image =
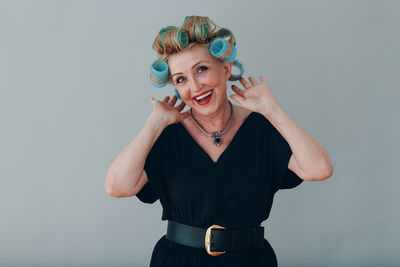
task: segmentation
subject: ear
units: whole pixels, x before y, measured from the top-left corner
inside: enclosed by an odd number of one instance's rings
[[[225,79],[228,80],[231,75],[232,69],[232,67],[233,61],[231,62],[223,62],[224,68]]]

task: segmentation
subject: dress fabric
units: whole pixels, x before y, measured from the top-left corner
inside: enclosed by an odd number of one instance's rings
[[[172,220],[189,225],[206,228],[213,224],[217,224],[228,228],[243,229],[256,226],[268,218],[273,201],[274,194],[281,189],[289,189],[298,186],[303,180],[288,168],[289,159],[292,154],[291,149],[287,142],[267,119],[261,113],[251,112],[239,128],[228,146],[215,163],[210,157],[200,146],[187,131],[181,123],[172,124],[167,126],[156,141],[148,154],[144,168],[149,180],[136,196],[140,201],[151,204],[159,199],[162,206],[162,220]],[[167,239],[164,235],[159,239],[154,248],[151,258],[150,267],[205,266],[209,267],[218,266],[250,266],[254,267],[263,266],[277,266],[277,261],[275,253],[268,241],[264,237],[264,247],[238,251],[231,251],[219,256],[211,256],[203,249],[186,246]]]

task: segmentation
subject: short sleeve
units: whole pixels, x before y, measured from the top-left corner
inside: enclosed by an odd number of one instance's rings
[[[143,187],[136,195],[137,198],[141,201],[145,203],[151,204],[158,200],[159,198],[158,194],[156,193],[151,184],[149,180]]]
[[[143,187],[135,196],[142,202],[151,204],[159,199],[159,189],[162,179],[164,179],[165,172],[164,165],[165,158],[164,153],[166,144],[165,141],[167,132],[166,127],[154,144],[149,152],[145,162],[144,169],[148,178],[148,181]]]
[[[292,151],[288,143],[275,127],[270,123],[269,124],[270,136],[271,140],[270,147],[271,166],[272,172],[274,178],[273,185],[275,192],[281,189],[290,189],[295,187],[304,181],[298,175],[288,168],[289,161],[292,154]]]

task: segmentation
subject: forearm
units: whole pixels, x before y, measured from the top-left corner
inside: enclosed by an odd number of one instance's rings
[[[293,153],[293,156],[304,174],[305,172],[308,177],[327,177],[331,176],[333,169],[328,152],[307,132],[287,115],[277,104],[273,106],[265,109],[260,113],[268,119],[284,138],[288,143]]]
[[[147,156],[152,147],[163,131],[166,125],[162,120],[151,113],[142,130],[138,134],[120,153],[113,161],[108,169],[105,186],[107,193],[114,196],[119,195],[130,195],[135,189],[141,176]]]

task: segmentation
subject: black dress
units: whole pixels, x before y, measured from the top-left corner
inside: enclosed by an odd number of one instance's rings
[[[229,228],[243,229],[255,226],[267,219],[272,205],[274,194],[280,189],[294,188],[304,181],[288,168],[289,159],[292,154],[290,147],[286,141],[268,120],[261,113],[251,112],[240,127],[229,145],[215,163],[197,143],[187,131],[181,123],[168,125],[154,144],[148,155],[144,168],[149,180],[136,196],[144,203],[153,203],[159,199],[163,209],[162,220],[172,220],[189,225],[206,228],[213,224],[217,224]],[[227,253],[217,256],[210,256],[204,249],[190,247],[168,240],[164,235],[159,239],[154,248],[150,263],[150,267],[205,266],[209,267],[218,266],[253,266],[277,266],[276,256],[268,241],[264,237],[264,247]]]

